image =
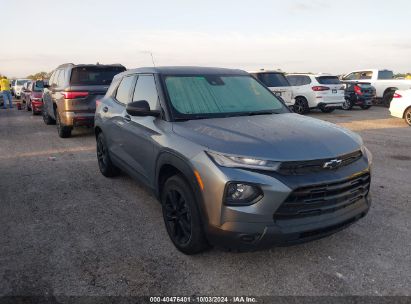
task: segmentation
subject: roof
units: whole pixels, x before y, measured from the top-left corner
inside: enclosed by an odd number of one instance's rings
[[[285,74],[283,73],[285,72],[280,69],[275,70],[271,69],[259,69],[261,70],[252,71],[248,71],[248,73],[256,74],[263,73],[281,73]]]
[[[297,75],[304,76],[311,76],[315,77],[328,76],[338,77],[338,75],[337,74],[327,73],[287,73],[287,76]]]
[[[125,67],[121,64],[98,64],[100,63],[94,64],[78,64],[70,63],[66,63],[58,66],[57,68],[70,67],[68,66],[75,67],[86,67],[93,66],[110,67]]]
[[[164,66],[160,67],[145,67],[128,70],[122,73],[123,74],[143,73],[160,74],[183,75],[201,75],[208,74],[213,75],[213,74],[236,75],[248,75],[248,73],[242,70],[237,69],[233,69],[210,67],[186,66]]]

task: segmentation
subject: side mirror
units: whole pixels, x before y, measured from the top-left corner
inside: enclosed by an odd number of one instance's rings
[[[152,116],[157,117],[160,115],[160,111],[150,110],[150,108],[149,103],[145,100],[141,100],[139,101],[135,101],[128,104],[127,104],[126,108],[126,112],[131,115],[134,116]]]

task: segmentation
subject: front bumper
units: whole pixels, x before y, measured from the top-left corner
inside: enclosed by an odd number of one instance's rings
[[[344,102],[320,102],[319,104],[318,102],[318,107],[321,108],[338,108],[342,106]]]
[[[353,189],[335,190],[337,185],[343,187],[348,182],[365,179],[368,186],[371,179],[371,170],[367,156],[363,155],[360,159],[337,170],[330,170],[302,175],[291,175],[287,176],[276,173],[271,173],[230,168],[218,167],[207,157],[200,156],[192,159],[195,169],[200,173],[204,186],[202,193],[201,208],[204,214],[203,219],[209,242],[214,245],[221,247],[242,250],[250,250],[264,248],[271,246],[284,246],[308,241],[324,237],[343,229],[366,215],[371,205],[371,196],[369,189],[365,191],[366,186],[361,186],[355,183],[355,187],[362,187],[361,191],[357,189],[353,196],[348,197],[347,193],[353,193]],[[302,216],[278,217],[279,213],[291,195],[303,188],[321,187],[325,184],[329,184],[337,193],[325,194],[321,209],[328,209],[327,211],[315,213],[307,213]],[[260,186],[264,194],[263,198],[253,205],[247,206],[228,206],[223,203],[223,195],[226,183],[230,181],[235,181],[255,184]],[[339,195],[344,197],[334,204],[328,205],[328,196]]]
[[[220,228],[214,227],[209,227],[208,232],[209,241],[215,246],[239,250],[254,250],[268,248],[274,246],[288,246],[315,240],[325,237],[344,229],[360,219],[368,213],[371,203],[371,196],[370,194],[365,198],[358,201],[349,207],[335,213],[305,220],[301,220],[298,224],[295,223],[279,222],[267,225],[255,223],[229,222]]]

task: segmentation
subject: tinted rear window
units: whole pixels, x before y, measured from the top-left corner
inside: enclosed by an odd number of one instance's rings
[[[334,76],[319,76],[321,77],[316,77],[316,78],[320,85],[321,84],[341,84],[341,82],[338,77]]]
[[[90,67],[77,67],[72,69],[70,84],[73,85],[109,85],[115,75],[126,70],[122,67],[96,67],[92,66]]]
[[[290,85],[284,74],[280,73],[259,73],[256,77],[268,87],[281,87],[290,86]]]
[[[36,92],[41,92],[44,88],[44,82],[42,81],[37,81],[34,83],[33,90]]]
[[[392,71],[388,71],[389,70],[385,71],[379,71],[378,74],[378,79],[393,79],[394,75]]]
[[[17,80],[17,85],[23,85],[28,82],[30,81],[28,80]]]

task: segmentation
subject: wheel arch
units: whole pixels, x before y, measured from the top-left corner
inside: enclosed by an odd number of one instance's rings
[[[154,190],[156,196],[161,203],[161,193],[165,183],[168,178],[176,174],[181,175],[186,181],[193,191],[193,193],[197,200],[201,219],[204,228],[208,222],[207,215],[204,203],[202,192],[203,191],[198,183],[195,173],[195,169],[190,165],[187,159],[183,156],[178,154],[173,151],[164,151],[158,156],[156,164],[156,169]]]
[[[405,113],[409,110],[411,110],[411,105],[406,108],[405,109],[403,113],[402,118],[405,119]]]
[[[384,95],[389,92],[398,90],[398,88],[394,87],[388,87],[390,88],[386,88],[384,91],[383,95]]]

